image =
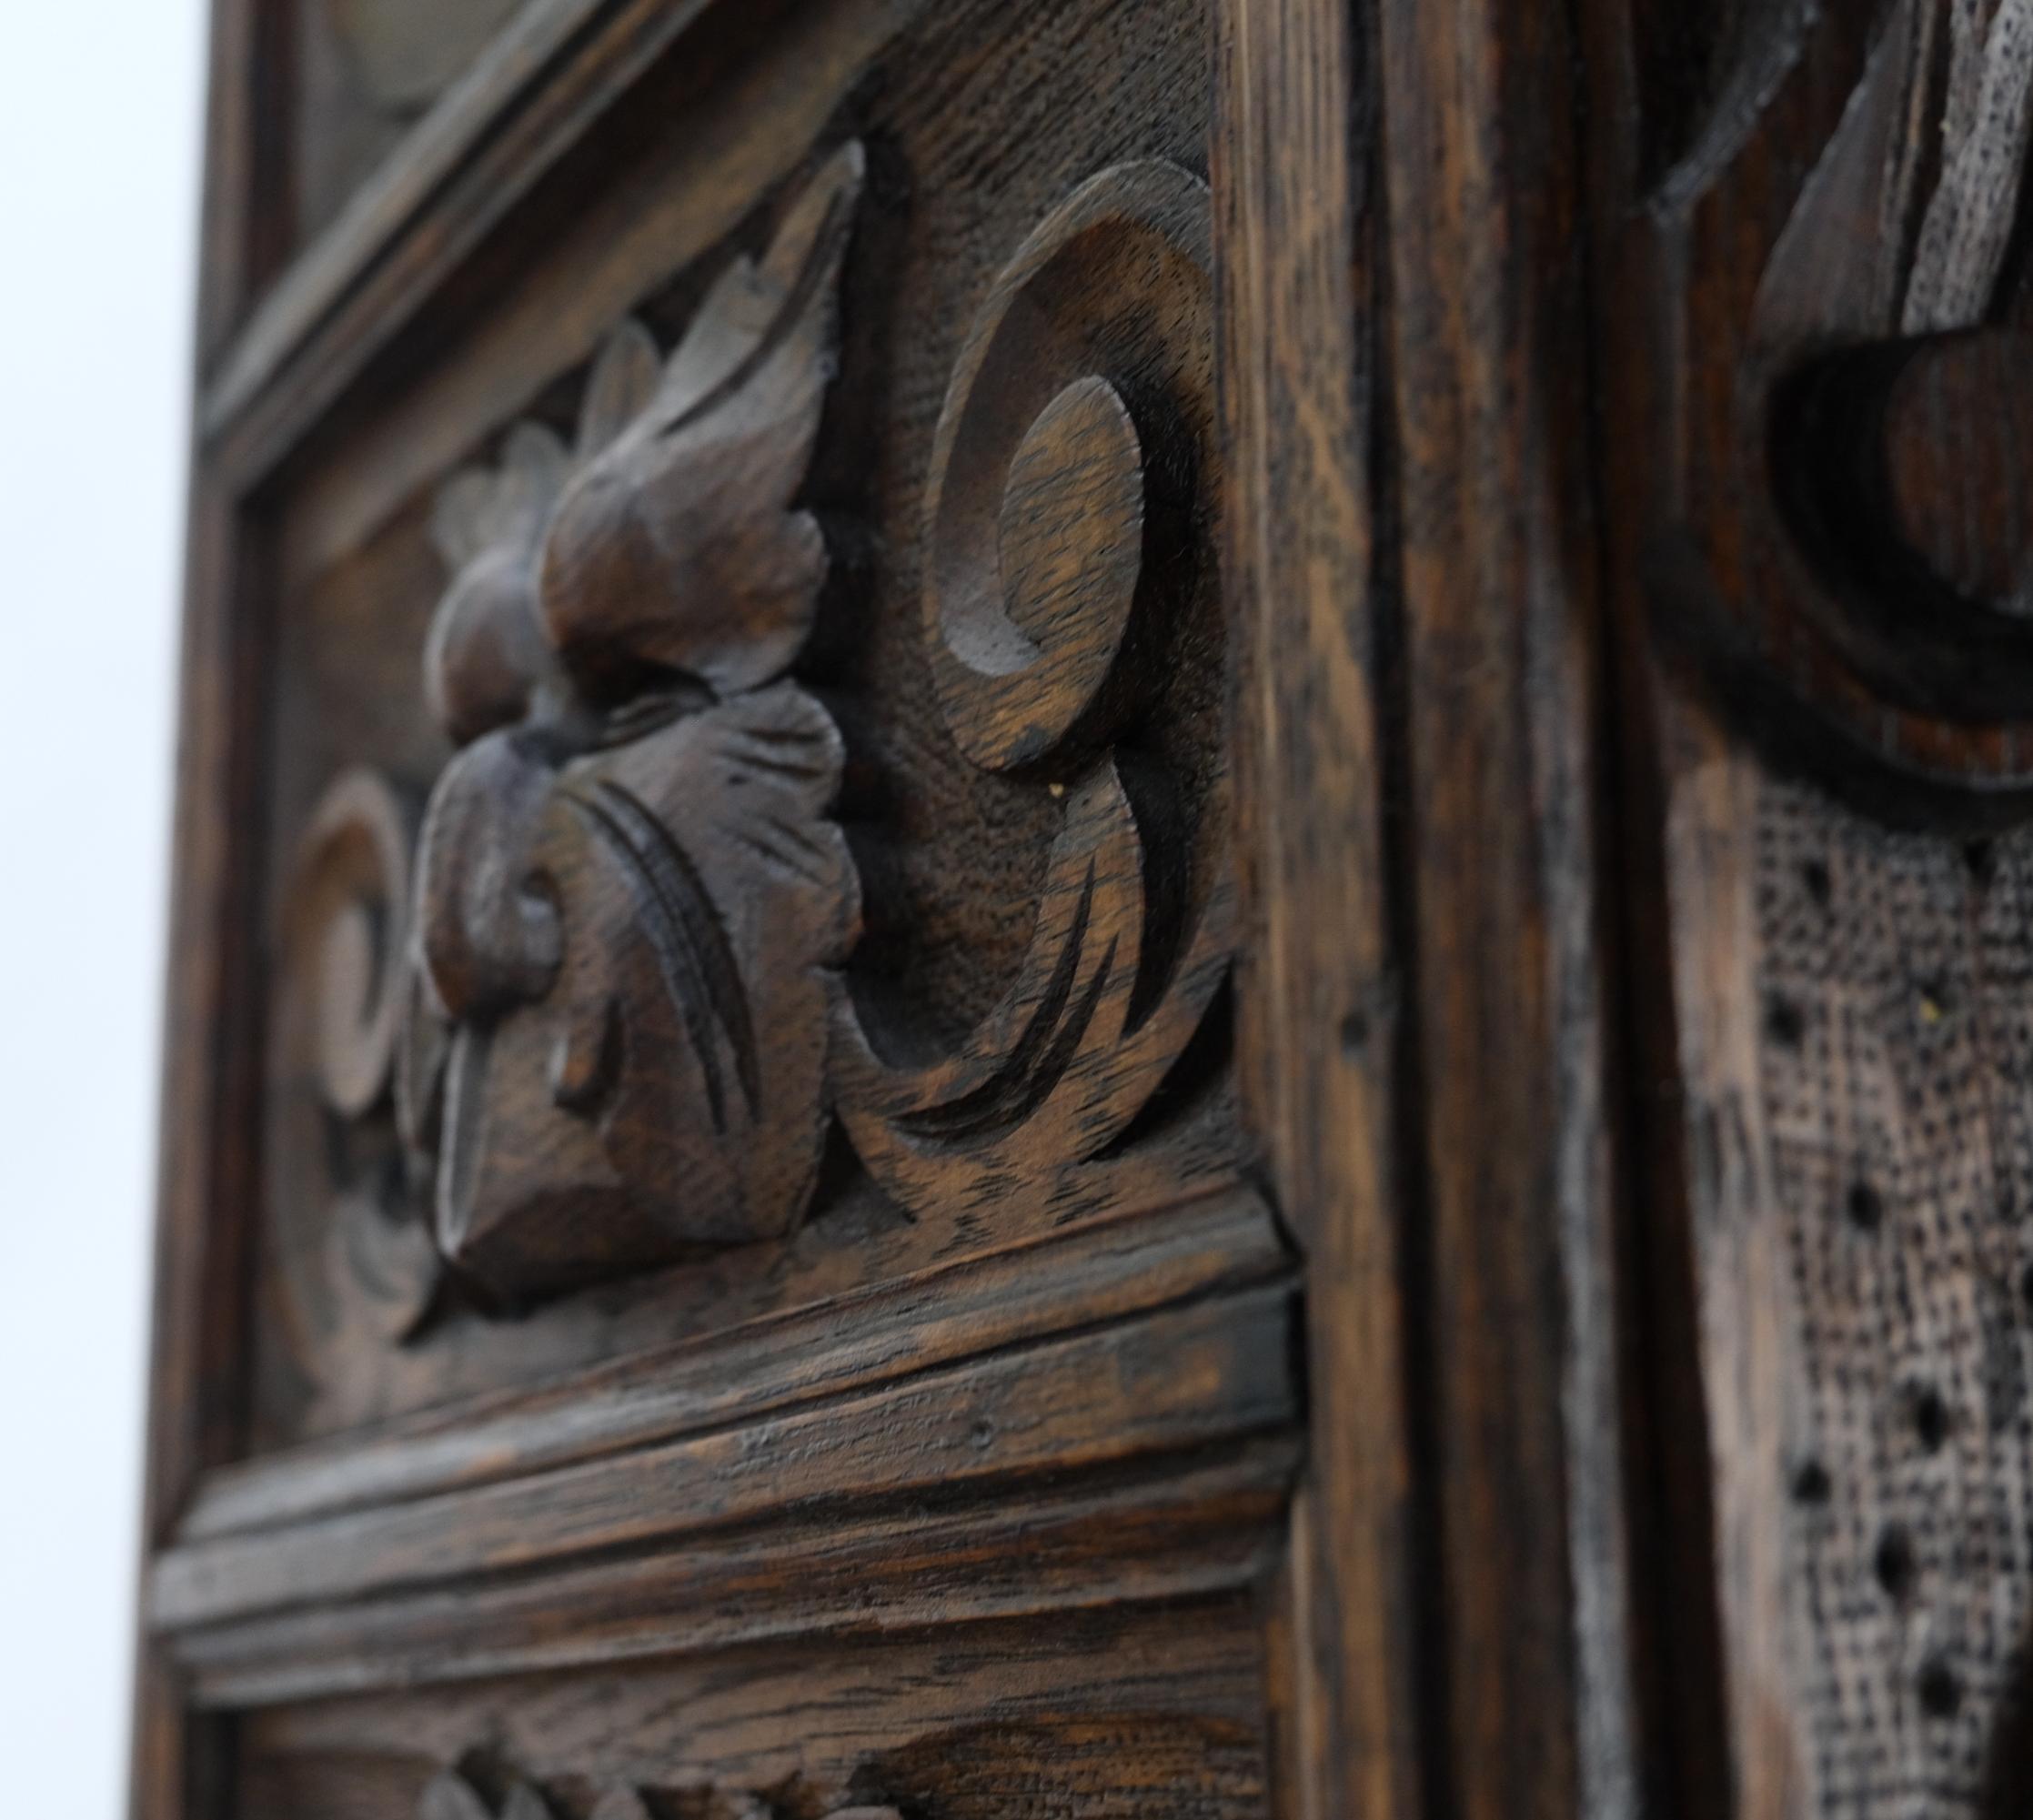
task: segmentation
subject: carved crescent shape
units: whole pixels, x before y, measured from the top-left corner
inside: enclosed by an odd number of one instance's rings
[[[958,361],[936,436],[925,517],[925,633],[943,713],[963,752],[994,770],[1042,762],[1068,746],[1094,748],[1126,710],[1141,680],[1132,611],[1161,612],[1164,565],[1145,560],[1146,539],[1174,548],[1200,479],[1172,424],[1182,401],[1166,394],[1206,386],[1196,355],[1145,326],[1207,309],[1211,264],[1210,199],[1205,185],[1175,166],[1151,159],[1116,166],[1088,180],[1035,229],[995,283]]]
[[[1233,937],[1226,890],[1201,919],[1188,952],[1150,1009],[1147,893],[1152,858],[1119,763],[1111,758],[1068,795],[1063,824],[1052,850],[1033,939],[1011,986],[955,1053],[921,1066],[905,1065],[850,1007],[844,1015],[836,1062],[840,1115],[857,1151],[888,1190],[911,1205],[936,1193],[957,1161],[977,1175],[1034,1173],[1039,1158],[1076,1161],[1092,1157],[1120,1137],[1196,1028],[1226,973]]]

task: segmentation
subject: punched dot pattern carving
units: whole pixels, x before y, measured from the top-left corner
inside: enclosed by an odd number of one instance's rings
[[[1805,1390],[1789,1483],[1808,1473],[1820,1496],[1792,1498],[1786,1590],[1796,1672],[1814,1691],[1806,1714],[1819,1814],[1919,1820],[1982,1815],[2000,1724],[2014,1699],[2033,1611],[2033,1311],[2024,1292],[2033,1252],[2033,830],[1982,844],[1886,831],[1802,785],[1766,784],[1758,821],[1756,908],[1765,1002],[1789,1010],[1760,1026],[1761,1083]]]

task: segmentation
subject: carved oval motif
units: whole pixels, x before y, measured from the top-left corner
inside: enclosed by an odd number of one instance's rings
[[[361,767],[341,774],[319,802],[303,840],[293,919],[317,949],[317,1051],[323,1091],[333,1110],[349,1118],[365,1114],[387,1088],[407,990],[404,968],[410,891],[408,818],[393,790],[379,774]]]

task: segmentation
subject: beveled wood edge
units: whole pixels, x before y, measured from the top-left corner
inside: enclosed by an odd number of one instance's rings
[[[1374,204],[1371,146],[1377,106],[1372,45],[1345,0],[1219,0],[1214,9],[1216,102],[1211,151],[1224,440],[1231,476],[1223,556],[1242,624],[1237,750],[1245,940],[1240,965],[1243,1080],[1253,1128],[1264,1136],[1272,1190],[1306,1259],[1311,1451],[1294,1504],[1266,1642],[1279,1820],[1411,1820],[1426,1811],[1420,1567],[1433,1518],[1415,1479],[1405,1255],[1408,1226],[1399,1097],[1408,1054],[1384,832],[1386,732],[1381,723],[1372,402],[1385,226]]]
[[[202,1470],[218,1457],[237,1410],[225,1390],[239,1352],[238,1310],[218,1292],[235,1272],[244,1234],[238,1221],[206,1222],[237,1179],[220,1141],[226,1131],[247,1122],[253,1009],[244,984],[218,964],[225,952],[253,951],[251,906],[233,880],[252,875],[261,818],[247,811],[243,792],[260,773],[261,741],[242,684],[261,656],[259,628],[247,609],[262,558],[235,499],[206,463],[193,425],[178,669],[178,731],[161,1060],[146,1422],[137,1584],[145,1584],[149,1557]],[[200,265],[192,359],[195,372],[240,309],[260,238],[248,176],[265,139],[262,101],[242,77],[258,44],[264,10],[253,0],[214,0],[208,55]],[[128,1802],[134,1820],[174,1820],[222,1806],[228,1772],[218,1728],[191,1722],[178,1675],[151,1637],[137,1598]]]
[[[528,0],[501,29],[476,64],[440,97],[342,207],[337,217],[289,262],[225,347],[200,391],[197,414],[201,440],[216,439],[305,350],[370,271],[382,265],[538,94],[552,101],[565,89],[598,95],[613,90],[704,15],[714,0],[672,0],[660,6],[641,0]],[[580,107],[535,144],[487,199],[486,220],[498,219],[582,133],[591,114]],[[449,235],[428,269],[437,276],[454,249]]]
[[[198,1706],[243,1707],[484,1676],[556,1670],[797,1640],[893,1634],[1111,1605],[1208,1597],[1265,1584],[1283,1551],[1283,1513],[1302,1448],[1290,1433],[1069,1488],[954,1507],[789,1523],[484,1587],[370,1599],[198,1628],[170,1638],[170,1654]]]
[[[1597,494],[1599,383],[1588,287],[1599,229],[1621,210],[1587,211],[1583,70],[1594,54],[1573,8],[1497,0],[1384,0],[1373,11],[1378,64],[1380,204],[1387,218],[1384,432],[1396,488],[1387,585],[1399,602],[1404,801],[1395,886],[1407,904],[1404,989],[1419,1040],[1413,1084],[1420,1161],[1414,1275],[1424,1302],[1416,1383],[1438,1519],[1421,1581],[1436,1590],[1426,1724],[1443,1804],[1467,1812],[1538,1811],[1622,1815],[1646,1805],[1647,1668],[1632,1570],[1630,1309],[1622,1255],[1636,1213],[1626,1182],[1631,1101],[1645,1091],[1621,1061],[1632,980],[1618,945],[1624,867],[1610,779],[1614,719]],[[1529,1504],[1539,1546],[1515,1551],[1516,1508]]]
[[[433,1408],[399,1422],[221,1467],[206,1476],[175,1531],[176,1543],[190,1544],[521,1476],[801,1406],[1000,1349],[1264,1282],[1288,1269],[1289,1258],[1268,1209],[1253,1190],[1232,1185],[1188,1202],[1079,1227],[1021,1246],[954,1259],[931,1269],[519,1390]]]
[[[819,5],[765,0],[787,9],[776,45],[761,45],[751,23],[720,32],[717,9],[701,22],[711,29],[680,44],[687,97],[652,153],[640,143],[622,146],[606,187],[627,206],[538,223],[536,240],[546,256],[521,266],[515,282],[489,281],[494,304],[442,322],[432,317],[440,300],[465,296],[470,258],[448,245],[480,210],[486,233],[501,236],[496,180],[519,179],[528,152],[514,136],[487,148],[484,165],[460,178],[469,196],[448,200],[363,279],[305,358],[290,363],[209,453],[237,488],[259,488],[299,447],[330,437],[287,483],[278,517],[279,573],[295,588],[367,541],[419,489],[468,457],[476,444],[531,407],[550,385],[587,365],[614,326],[675,276],[713,256],[753,209],[822,153],[861,72],[921,0],[829,0]],[[428,340],[429,361],[384,386],[364,377],[365,367]],[[760,86],[772,91],[765,106],[742,107]]]
[[[921,1498],[1022,1485],[1039,1475],[1072,1475],[1294,1426],[1302,1403],[1293,1354],[1299,1315],[1293,1286],[1287,1281],[1214,1297],[1033,1345],[1013,1348],[795,1411],[528,1476],[249,1534],[175,1546],[156,1556],[144,1593],[151,1627],[158,1634],[273,1611],[543,1571],[599,1553],[664,1545],[823,1504]]]

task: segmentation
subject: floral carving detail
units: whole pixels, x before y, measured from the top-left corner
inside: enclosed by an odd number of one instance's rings
[[[490,1808],[472,1785],[456,1773],[438,1776],[428,1786],[419,1804],[418,1820],[556,1820],[551,1806],[533,1786],[522,1781],[512,1784],[498,1814]],[[594,1805],[589,1820],[651,1820],[651,1810],[639,1793],[627,1787],[608,1792]],[[780,1810],[760,1795],[740,1795],[716,1802],[713,1812],[730,1820],[780,1820]],[[854,1805],[827,1809],[827,1820],[901,1820],[895,1808]]]
[[[832,367],[837,280],[861,175],[861,148],[850,146],[801,194],[761,260],[738,259],[712,287],[669,358],[632,322],[612,336],[591,373],[575,447],[534,425],[512,432],[497,468],[459,476],[441,494],[435,535],[452,573],[425,653],[429,700],[458,750],[433,789],[418,847],[416,947],[421,988],[398,1070],[404,1133],[432,1175],[434,1237],[445,1258],[488,1296],[512,1302],[600,1275],[787,1232],[809,1202],[825,1132],[825,1037],[837,977],[860,930],[860,891],[842,834],[827,818],[841,776],[843,744],[827,711],[787,674],[810,634],[829,560],[819,524],[792,503],[809,466]]]

